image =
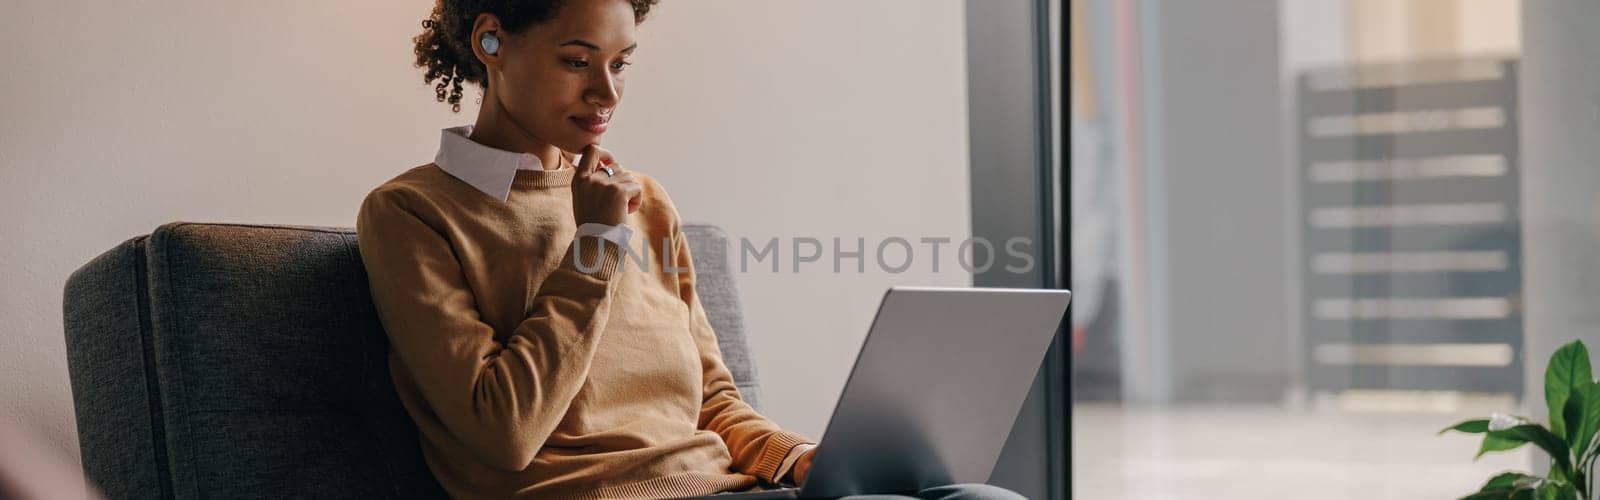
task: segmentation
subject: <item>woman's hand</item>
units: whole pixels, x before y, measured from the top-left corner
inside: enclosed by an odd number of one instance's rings
[[[810,470],[812,465],[813,458],[817,450],[817,447],[811,447],[801,454],[797,459],[790,472],[795,485],[802,485]]]
[[[611,153],[592,143],[584,149],[582,158],[576,170],[572,186],[572,198],[574,218],[577,226],[589,223],[612,225],[622,224],[627,214],[632,213],[638,209],[642,196],[642,185],[628,172],[621,170]],[[615,172],[614,176],[607,174],[600,166],[608,166]]]

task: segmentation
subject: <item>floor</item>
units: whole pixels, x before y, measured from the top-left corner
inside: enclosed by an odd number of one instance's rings
[[[1489,477],[1503,470],[1528,470],[1532,459],[1531,447],[1489,455],[1473,461],[1480,437],[1455,433],[1436,435],[1437,431],[1459,420],[1488,415],[1429,411],[1357,411],[1341,410],[1297,411],[1268,406],[1132,409],[1106,404],[1078,404],[1073,409],[1073,499],[1177,499],[1432,499],[1457,498],[1480,487]]]

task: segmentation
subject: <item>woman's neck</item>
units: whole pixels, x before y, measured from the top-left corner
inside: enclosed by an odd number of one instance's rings
[[[505,151],[532,154],[538,158],[545,170],[558,170],[570,162],[572,155],[566,153],[556,146],[547,143],[528,132],[506,113],[495,96],[485,95],[485,106],[481,108],[476,121],[468,138],[480,144]],[[486,105],[491,102],[496,104]]]

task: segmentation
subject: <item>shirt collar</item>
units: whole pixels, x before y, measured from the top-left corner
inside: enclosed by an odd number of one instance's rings
[[[468,138],[472,130],[472,124],[442,129],[439,149],[435,159],[435,164],[452,176],[497,199],[504,201],[508,199],[517,170],[543,170],[543,164],[534,154],[510,152],[494,148],[475,142]]]

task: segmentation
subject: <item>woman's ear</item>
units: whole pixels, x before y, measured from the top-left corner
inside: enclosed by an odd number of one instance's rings
[[[504,43],[507,38],[501,29],[501,23],[495,15],[487,13],[481,13],[475,20],[469,45],[475,56],[485,67],[498,69],[500,54],[504,53]]]

